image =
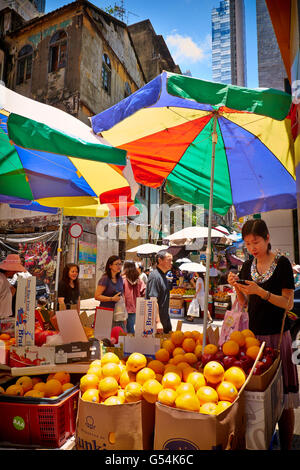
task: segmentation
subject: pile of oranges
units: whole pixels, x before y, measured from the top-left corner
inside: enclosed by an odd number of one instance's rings
[[[45,382],[39,377],[35,377],[25,376],[19,377],[14,384],[7,387],[5,391],[3,387],[0,387],[0,392],[8,395],[29,397],[44,398],[56,398],[67,390],[75,386],[70,382],[70,374],[66,372],[56,372],[58,373],[49,374]]]
[[[10,349],[10,346],[15,345],[16,341],[16,339],[15,338],[10,336],[10,334],[6,333],[1,333],[0,336],[0,347],[3,346],[6,348],[4,349]]]

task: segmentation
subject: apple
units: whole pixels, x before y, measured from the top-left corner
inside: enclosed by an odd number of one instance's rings
[[[247,373],[248,370],[251,370],[252,367],[254,362],[251,358],[245,355],[241,359],[240,357],[240,361],[242,365],[242,369]]]
[[[243,364],[241,360],[236,359],[233,363],[234,368],[235,367],[239,367],[237,368],[243,369]]]
[[[265,355],[267,356],[263,356],[263,359],[262,357],[261,362],[263,362],[265,366],[265,370],[270,369],[268,368],[272,365],[273,361],[273,358],[269,355]]]
[[[214,354],[203,354],[201,357],[202,364],[205,365],[209,362],[214,360],[215,356]]]
[[[215,355],[215,361],[219,362],[223,362],[225,356],[223,352],[224,351],[219,350]]]
[[[234,362],[236,361],[236,357],[234,356],[225,356],[223,359],[224,368],[227,369],[230,367],[232,367]]]
[[[264,356],[269,356],[273,358],[273,360],[276,359],[277,355],[277,351],[270,347],[266,347],[264,350]]]
[[[258,361],[256,364],[256,367],[254,368],[253,375],[261,375],[265,370],[265,365],[262,361]]]

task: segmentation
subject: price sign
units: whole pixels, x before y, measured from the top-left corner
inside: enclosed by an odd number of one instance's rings
[[[83,231],[83,229],[82,225],[78,223],[75,223],[71,225],[69,229],[69,234],[74,238],[78,238],[82,235]]]

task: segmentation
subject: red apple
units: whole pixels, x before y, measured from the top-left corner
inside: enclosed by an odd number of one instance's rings
[[[276,359],[277,355],[277,351],[270,347],[266,347],[264,350],[264,356],[268,356],[272,357],[273,360]]]
[[[272,365],[273,361],[273,358],[269,355],[265,355],[267,356],[263,356],[263,359],[262,357],[261,362],[263,362],[265,366],[265,370],[270,369],[268,368]]]
[[[214,354],[202,354],[201,359],[203,365],[205,365],[209,362],[214,360],[215,356]]]
[[[252,366],[254,362],[250,357],[246,356],[245,356],[241,358],[240,361],[242,365],[243,370],[247,373],[248,370],[251,370]]]
[[[265,370],[265,365],[262,361],[258,361],[256,364],[256,366],[253,372],[253,375],[261,375]]]
[[[224,351],[219,350],[215,355],[215,359],[214,360],[218,362],[223,362],[225,356],[223,352]]]
[[[225,369],[229,369],[228,368],[233,366],[233,364],[236,360],[236,357],[234,356],[225,356],[222,361],[224,365]]]
[[[242,369],[243,369],[243,364],[241,360],[236,359],[233,363],[234,368],[235,367],[238,367]]]

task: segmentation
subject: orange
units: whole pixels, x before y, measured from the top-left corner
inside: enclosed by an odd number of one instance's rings
[[[120,405],[124,403],[125,402],[125,398],[123,396],[123,398],[119,396],[111,396],[106,399],[105,400],[103,403],[105,405],[111,406],[116,405]]]
[[[136,382],[142,385],[147,381],[151,379],[155,379],[155,373],[151,368],[147,367],[145,367],[137,372],[136,377]]]
[[[198,359],[197,360],[197,356],[194,353],[190,352],[189,353],[185,353],[184,356],[184,361],[185,361],[189,364],[191,365],[196,363]]]
[[[260,348],[259,346],[255,345],[252,346],[246,349],[246,355],[254,360],[255,360],[259,352]]]
[[[245,345],[245,338],[243,334],[239,331],[233,331],[230,335],[229,339],[235,341],[241,347]]]
[[[182,374],[183,379],[186,383],[188,379],[188,378],[191,373],[196,371],[196,369],[195,369],[190,366],[188,367],[183,369]]]
[[[245,343],[246,349],[247,349],[252,346],[259,346],[260,344],[259,340],[256,338],[250,337],[246,337],[245,339]]]
[[[149,379],[143,384],[142,389],[142,395],[145,400],[150,403],[154,403],[157,401],[159,392],[164,388],[162,386],[157,380],[153,379]]]
[[[217,411],[217,404],[215,403],[208,402],[201,405],[199,412],[200,410],[200,413],[214,415],[218,414]]]
[[[5,392],[4,388],[0,386],[0,393],[5,393]]]
[[[224,380],[233,383],[236,387],[239,390],[244,383],[246,379],[246,375],[243,369],[234,366],[229,368],[225,371],[224,378]]]
[[[254,333],[249,329],[245,329],[241,331],[241,332],[245,338],[248,337],[255,337]]]
[[[171,333],[171,340],[175,346],[180,346],[182,343],[184,339],[184,333],[182,331],[178,330],[177,330]]]
[[[173,357],[175,357],[177,355],[183,355],[185,354],[185,350],[181,347],[176,347],[173,351]]]
[[[134,372],[136,372],[141,369],[147,365],[147,361],[146,357],[142,354],[137,352],[133,353],[128,357],[128,359],[126,365],[127,370]]]
[[[126,370],[121,373],[119,381],[121,387],[124,388],[125,388],[128,383],[136,381],[135,380],[136,376],[137,375],[132,372]]]
[[[238,392],[234,384],[231,383],[227,381],[223,381],[217,386],[216,391],[218,395],[220,401],[228,401],[232,403],[236,398],[238,394]]]
[[[103,364],[112,363],[118,364],[120,363],[120,359],[119,358],[116,354],[111,352],[106,352],[101,359],[101,366],[105,365]]]
[[[90,366],[87,372],[88,374],[92,374],[96,375],[100,380],[102,377],[102,368],[101,366],[93,365],[94,366]]]
[[[196,392],[199,388],[206,385],[206,381],[204,376],[201,372],[193,371],[188,375],[187,379],[187,383],[188,383],[192,384]]]
[[[218,351],[218,347],[216,345],[212,344],[207,344],[204,348],[203,353],[206,354],[210,354],[214,355]]]
[[[169,372],[172,372],[176,374],[180,377],[180,381],[181,380],[183,376],[183,372],[177,365],[171,364],[167,364],[164,373],[164,375]]]
[[[39,398],[43,398],[45,395],[45,393],[41,391],[32,389],[28,391],[23,395],[26,396],[27,396]]]
[[[194,329],[191,333],[191,336],[195,341],[201,338],[201,333],[199,331],[195,330]]]
[[[195,393],[195,390],[192,384],[190,383],[182,382],[178,387],[176,390],[178,396],[179,395],[183,393]]]
[[[142,396],[142,386],[136,382],[131,382],[125,387],[124,392],[125,390],[125,400],[128,402],[135,402],[141,400]]]
[[[6,341],[11,339],[9,338],[11,338],[9,334],[5,333],[1,333],[3,334],[0,334],[0,340]]]
[[[201,386],[197,391],[197,396],[201,405],[208,402],[217,403],[219,398],[217,393],[216,390],[209,386]]]
[[[202,355],[202,344],[197,344],[195,348],[194,353],[196,355],[197,359],[200,359]]]
[[[47,380],[47,381],[53,379],[55,374],[53,373],[52,373],[48,375]]]
[[[185,331],[184,333],[184,337],[185,339],[188,338],[192,338],[192,332],[190,331]]]
[[[38,382],[40,383],[35,384],[33,388],[33,390],[35,390],[45,393],[46,389],[46,383],[42,382]]]
[[[225,355],[232,355],[234,356],[238,354],[239,352],[239,346],[237,342],[230,340],[229,340],[225,342],[222,347],[222,350]]]
[[[63,371],[55,373],[55,374],[53,378],[61,382],[62,385],[70,382],[70,374],[66,372],[61,372]]]
[[[81,398],[82,398],[82,400],[95,403],[100,403],[99,392],[97,389],[87,389],[83,394]]]
[[[203,333],[200,333],[200,337],[199,335],[198,338],[196,340],[196,344],[202,344],[203,342]]]
[[[212,384],[216,384],[223,380],[224,374],[224,369],[222,365],[218,362],[214,361],[209,361],[205,366],[203,372],[203,374],[206,380]]]
[[[165,365],[160,361],[158,360],[152,360],[148,363],[148,367],[153,370],[157,374],[163,374],[165,369]]]
[[[199,399],[197,397],[195,393],[183,393],[185,394],[181,394],[176,398],[175,402],[176,408],[177,408],[189,411],[199,411],[200,407]]]
[[[121,398],[122,401],[125,402],[125,390],[123,389],[118,389],[117,395],[120,399]]]
[[[40,382],[42,382],[42,379],[39,377],[33,377],[32,380],[32,384],[34,388],[34,385]]]
[[[109,396],[116,395],[118,391],[118,384],[117,380],[113,377],[105,377],[99,381],[98,388],[100,396],[104,399],[108,398]]]
[[[47,397],[58,396],[62,393],[62,387],[61,382],[55,379],[52,379],[46,382],[45,392],[45,396]]]
[[[157,351],[156,350],[155,356],[156,360],[160,361],[164,363],[164,362],[168,362],[168,361],[170,357],[170,353],[166,349],[162,348]]]
[[[90,363],[90,367],[97,366],[101,366],[101,359],[97,359],[95,360]]]
[[[66,383],[62,385],[62,391],[64,392],[69,389],[75,386],[73,385],[75,384],[70,383]]]
[[[183,339],[182,348],[183,348],[185,352],[193,352],[196,346],[196,342],[195,341],[192,337],[188,338],[190,337]]]
[[[190,364],[188,362],[184,362],[185,361],[181,362],[180,361],[177,365],[176,363],[176,367],[182,371],[184,371],[182,370],[188,367],[190,367]]]
[[[164,340],[162,344],[162,348],[167,350],[169,352],[170,356],[175,348],[175,346],[172,341],[167,339],[168,340]]]
[[[118,381],[120,377],[121,373],[121,371],[119,365],[115,363],[107,363],[102,366],[102,374],[103,378],[108,377],[113,377]]]
[[[24,393],[23,389],[21,385],[14,384],[14,385],[9,386],[6,390],[6,394],[10,395],[19,396],[23,396],[24,394]]]
[[[170,389],[166,388],[161,390],[158,395],[158,401],[163,404],[170,406],[174,406],[175,405],[175,401],[177,397],[177,393],[174,389]]]
[[[227,401],[224,401],[220,400],[217,405],[217,414],[220,414],[221,413],[230,406],[231,406],[231,402]]]
[[[176,390],[180,384],[181,383],[181,379],[179,375],[177,373],[171,372],[167,372],[163,377],[161,384],[162,384],[163,388],[170,388]]]
[[[80,389],[83,394],[87,389],[95,389],[97,388],[99,383],[99,379],[96,375],[92,374],[86,374],[80,378]]]
[[[159,382],[161,383],[163,376],[163,374],[155,374],[155,379]]]
[[[185,362],[185,358],[184,360],[185,355],[183,354],[178,354],[174,357],[173,358],[172,363],[175,365],[177,365],[182,362]]]
[[[24,393],[25,393],[33,388],[32,379],[28,376],[23,376],[19,378],[18,378],[16,382],[16,385],[20,385],[23,389]]]

